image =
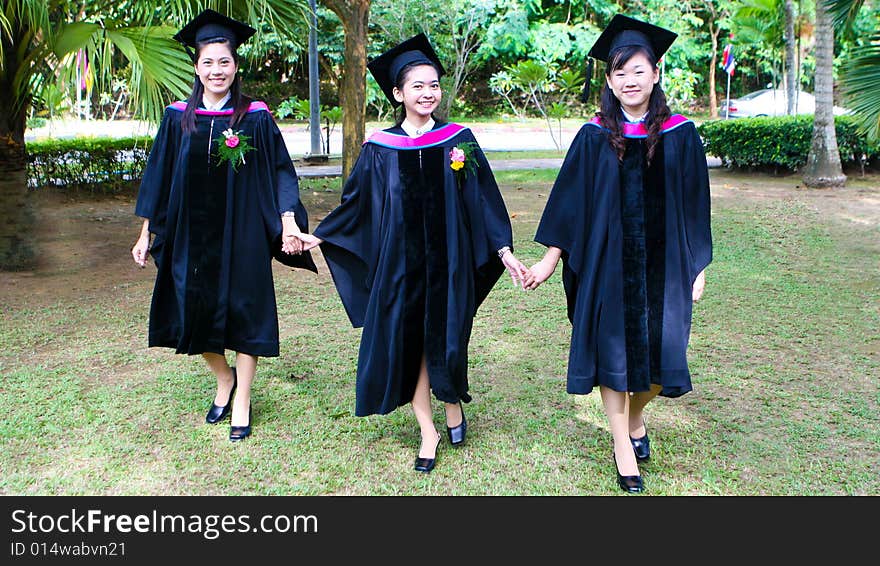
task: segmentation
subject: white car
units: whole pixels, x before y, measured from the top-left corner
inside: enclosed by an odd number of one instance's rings
[[[786,116],[786,94],[784,89],[763,89],[729,101],[729,115],[728,111],[728,100],[722,100],[719,110],[719,118],[728,117],[732,118],[766,116]],[[812,94],[802,91],[797,91],[796,106],[795,114],[813,114],[815,110],[815,99]],[[834,105],[834,115],[839,115],[849,113],[846,109]]]

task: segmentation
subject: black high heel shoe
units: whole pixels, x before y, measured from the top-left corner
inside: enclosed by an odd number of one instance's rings
[[[233,397],[237,386],[237,375],[234,367],[232,368],[233,380],[233,385],[228,398],[226,405],[222,406],[217,406],[212,402],[211,406],[208,411],[205,419],[207,424],[215,424],[227,417],[231,411]]]
[[[644,462],[650,460],[650,444],[646,426],[643,421],[643,425],[645,428],[645,433],[643,437],[639,438],[635,438],[629,437],[638,462]]]
[[[612,458],[616,473],[618,486],[624,491],[631,493],[642,493],[644,490],[644,484],[641,475],[624,476],[620,474],[619,470],[617,467],[616,456],[612,452]]]
[[[233,442],[241,441],[251,435],[252,410],[252,406],[249,406],[249,415],[248,424],[243,426],[230,426],[229,440]]]
[[[419,472],[428,473],[434,469],[436,460],[436,452],[443,437],[437,432],[437,443],[435,447],[435,458],[424,458],[417,456],[415,460],[414,469]]]
[[[466,418],[460,401],[458,402],[461,412],[462,420],[459,425],[452,427],[447,426],[447,432],[450,444],[453,446],[457,446],[463,444],[466,438],[467,426]]]

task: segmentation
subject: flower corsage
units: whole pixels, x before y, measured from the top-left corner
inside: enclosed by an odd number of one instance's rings
[[[479,164],[473,155],[478,145],[474,142],[465,142],[452,148],[449,154],[450,158],[450,167],[462,180],[466,178],[468,174],[475,174]]]
[[[245,153],[256,148],[247,143],[251,138],[240,131],[235,131],[230,128],[223,131],[221,137],[216,138],[218,163],[221,164],[227,161],[231,163],[233,168],[237,172],[238,165],[246,164],[245,157]]]

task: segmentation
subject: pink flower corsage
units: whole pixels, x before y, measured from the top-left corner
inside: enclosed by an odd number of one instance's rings
[[[218,165],[228,161],[232,164],[233,170],[237,171],[238,166],[242,164],[246,164],[245,155],[248,151],[256,149],[247,142],[251,139],[240,131],[235,131],[230,128],[222,132],[222,137],[218,137],[215,141],[217,145],[217,149]]]

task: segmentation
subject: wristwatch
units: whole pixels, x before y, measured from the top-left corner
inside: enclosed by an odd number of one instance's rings
[[[281,213],[281,217],[295,217],[295,212],[293,211],[285,211]]]
[[[503,257],[507,252],[511,252],[511,248],[509,246],[505,246],[501,248],[500,248],[497,252],[499,259],[503,258]]]

